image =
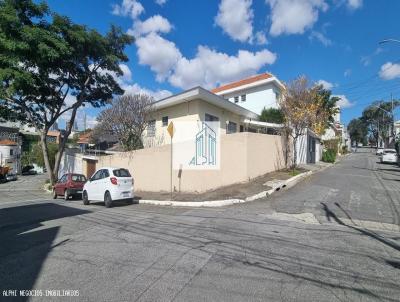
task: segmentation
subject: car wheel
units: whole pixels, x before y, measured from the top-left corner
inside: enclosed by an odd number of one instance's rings
[[[84,205],[88,205],[89,204],[88,195],[86,191],[85,190],[82,194],[82,198],[83,202]]]
[[[109,192],[106,192],[104,198],[104,200],[106,208],[108,208],[112,207],[112,201],[111,196]]]
[[[55,189],[53,189],[53,194],[52,195],[53,199],[57,199],[58,195],[56,193]]]
[[[64,192],[64,198],[65,200],[69,200],[70,196],[70,193],[68,189],[67,188]]]

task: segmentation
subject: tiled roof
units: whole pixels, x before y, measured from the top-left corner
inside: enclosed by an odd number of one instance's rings
[[[0,140],[0,145],[7,146],[16,146],[17,144],[16,142],[9,139],[2,139],[4,140]]]
[[[264,73],[262,74],[256,75],[251,77],[234,82],[215,88],[211,90],[211,92],[216,93],[226,90],[232,89],[238,87],[256,82],[262,80],[268,79],[272,77],[272,75],[268,73]]]

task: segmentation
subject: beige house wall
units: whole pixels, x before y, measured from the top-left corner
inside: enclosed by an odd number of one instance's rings
[[[281,136],[242,132],[221,136],[221,162],[219,170],[185,170],[181,171],[177,170],[173,170],[173,187],[175,191],[190,192],[201,192],[236,183],[244,182],[266,173],[280,169],[284,167],[284,163]],[[135,180],[135,191],[170,191],[170,145],[165,145],[156,147],[143,149],[135,151],[100,157],[97,164],[97,168],[104,166],[119,167],[127,168],[132,174]],[[204,108],[205,111],[211,108]]]
[[[220,108],[201,100],[193,100],[177,105],[168,107],[164,109],[160,109],[153,113],[152,118],[156,121],[155,126],[155,136],[149,137],[147,129],[143,134],[143,143],[145,148],[165,145],[170,143],[170,138],[167,132],[167,126],[162,126],[162,118],[168,115],[168,123],[179,121],[205,121],[205,113],[218,117],[220,120],[220,134],[226,134],[227,122],[230,121],[237,124],[237,131],[238,133],[241,125],[243,125],[244,117]]]

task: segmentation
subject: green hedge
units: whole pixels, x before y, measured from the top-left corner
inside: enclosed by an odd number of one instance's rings
[[[324,151],[322,155],[322,160],[323,162],[334,163],[336,158],[336,153],[334,149],[329,149],[325,151]]]

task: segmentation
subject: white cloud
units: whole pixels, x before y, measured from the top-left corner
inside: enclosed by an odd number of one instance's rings
[[[348,8],[353,10],[361,8],[363,4],[363,0],[347,0],[347,6]]]
[[[138,38],[136,41],[137,48],[137,52],[139,59],[139,64],[150,66],[151,70],[155,72],[157,81],[162,81],[170,75],[171,69],[175,66],[182,56],[179,50],[173,42],[169,41],[154,33],[151,33],[146,36]]]
[[[255,35],[255,42],[260,45],[264,45],[267,44],[267,39],[265,33],[261,31],[258,31]]]
[[[221,0],[219,7],[218,15],[215,18],[216,24],[220,26],[226,34],[227,34],[234,40],[243,42],[247,41],[251,41],[253,33],[253,11],[251,8],[252,0]]]
[[[322,85],[324,89],[331,90],[332,90],[332,87],[333,89],[336,85],[332,83],[321,79],[322,80],[320,80],[316,82],[318,85]]]
[[[307,29],[311,28],[318,19],[319,11],[326,11],[328,7],[327,3],[323,0],[265,0],[267,4],[269,4],[271,8],[271,20],[272,22],[270,30],[270,35],[277,36],[283,34],[303,34]]]
[[[309,37],[311,41],[315,39],[322,43],[325,47],[332,45],[332,41],[328,38],[322,33],[317,31],[312,31]]]
[[[122,87],[124,88],[126,95],[127,93],[134,94],[146,94],[151,96],[156,100],[162,99],[172,95],[171,91],[165,90],[153,90],[142,87],[136,83],[132,84],[130,84]]]
[[[141,3],[136,0],[123,0],[121,4],[114,4],[112,7],[112,14],[120,16],[128,16],[132,18],[132,19],[136,19],[138,16],[144,12],[144,8]]]
[[[162,6],[163,5],[168,1],[166,0],[155,0],[155,1],[157,4]]]
[[[167,33],[171,31],[172,27],[172,26],[169,21],[165,18],[159,15],[155,15],[142,22],[142,21],[139,20],[135,21],[132,28],[128,30],[128,32],[127,33],[134,36],[138,36],[145,35],[149,33]]]
[[[381,66],[380,72],[379,70],[379,75],[382,79],[387,80],[391,80],[400,77],[400,64],[393,63],[389,62],[388,62]]]
[[[348,100],[348,98],[344,95],[334,95],[332,96],[337,97],[341,99],[337,102],[337,105],[341,108],[349,108],[355,105],[355,103]]]
[[[119,66],[123,73],[123,75],[121,77],[123,81],[131,81],[132,79],[132,73],[129,67],[125,64],[120,64]]]
[[[181,58],[177,64],[169,78],[169,82],[176,87],[185,89],[200,85],[206,88],[211,88],[219,84],[229,82],[233,80],[254,74],[263,66],[274,63],[277,55],[266,49],[255,53],[244,50],[239,50],[236,56],[231,56],[211,49],[205,46],[199,46],[197,54],[193,59]]]

